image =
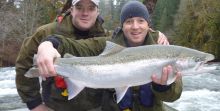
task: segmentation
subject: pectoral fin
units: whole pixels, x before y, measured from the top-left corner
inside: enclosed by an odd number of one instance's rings
[[[119,103],[122,99],[127,91],[129,87],[127,86],[125,87],[123,87],[115,88],[117,99],[117,103]]]
[[[68,95],[68,100],[72,99],[73,98],[79,94],[85,87],[84,85],[83,85],[79,82],[75,80],[73,80],[69,78],[65,78],[65,81],[67,85]]]

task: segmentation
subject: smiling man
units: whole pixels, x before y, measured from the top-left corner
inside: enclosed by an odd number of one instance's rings
[[[48,111],[49,108],[58,111],[72,111],[73,109],[77,111],[81,111],[88,110],[96,108],[101,105],[101,99],[102,91],[99,90],[89,89],[84,90],[82,95],[79,96],[79,98],[68,102],[67,96],[65,83],[64,83],[62,78],[58,77],[54,77],[48,78],[42,82],[42,93],[40,93],[40,83],[38,78],[30,79],[26,78],[24,75],[28,69],[32,67],[33,63],[33,55],[37,52],[37,48],[41,41],[49,35],[58,34],[63,35],[67,38],[76,39],[85,39],[95,37],[104,37],[109,36],[109,33],[104,29],[102,25],[104,21],[99,15],[99,0],[68,0],[65,8],[66,10],[64,14],[62,19],[39,27],[33,35],[29,37],[25,38],[16,61],[16,85],[19,95],[24,103],[26,103],[28,108],[32,111]],[[47,51],[50,52],[50,50]]]
[[[75,1],[73,0],[72,4],[73,6],[71,8],[72,22],[75,27],[80,30],[85,31],[89,30],[95,23],[96,19],[97,18],[99,14],[99,10],[98,7],[99,1],[97,0],[75,0]]]

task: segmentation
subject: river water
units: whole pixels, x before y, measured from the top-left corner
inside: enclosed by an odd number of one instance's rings
[[[183,82],[184,86],[182,95],[181,95],[180,99],[172,103],[166,103],[169,105],[180,111],[220,111],[220,72],[215,72],[217,73],[208,73],[200,74],[193,76],[187,76],[183,77]],[[22,103],[21,100],[18,95],[17,92],[15,84],[15,71],[14,67],[9,67],[5,68],[0,68],[0,111],[27,111],[26,105]],[[216,65],[220,66],[220,63],[215,63],[211,65]]]

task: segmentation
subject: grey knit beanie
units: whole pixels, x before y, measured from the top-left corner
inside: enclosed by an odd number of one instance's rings
[[[148,23],[150,26],[151,22],[150,18],[149,13],[145,5],[138,1],[130,1],[128,2],[122,7],[121,12],[120,18],[121,26],[122,26],[126,19],[134,17],[141,17],[145,19]]]

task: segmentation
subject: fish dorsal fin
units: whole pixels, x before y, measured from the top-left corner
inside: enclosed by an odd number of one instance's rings
[[[62,60],[62,62],[65,61],[66,61],[65,58],[68,59],[69,58],[73,58],[77,56],[74,56],[68,53],[65,53],[63,57],[64,58],[58,57],[54,59],[54,64],[59,64]]]
[[[68,58],[77,57],[75,56],[74,56],[68,53],[65,53],[64,56],[64,58]]]
[[[102,53],[99,55],[102,56],[114,54],[121,51],[122,50],[126,48],[122,46],[109,41],[106,41],[106,46]]]
[[[117,103],[119,103],[122,99],[127,91],[129,87],[130,86],[127,86],[123,87],[115,88],[117,100]]]

